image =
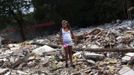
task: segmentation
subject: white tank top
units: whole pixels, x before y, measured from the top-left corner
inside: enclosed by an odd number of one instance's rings
[[[63,42],[72,42],[71,31],[70,30],[68,31],[64,31],[64,29],[62,29],[62,34]]]

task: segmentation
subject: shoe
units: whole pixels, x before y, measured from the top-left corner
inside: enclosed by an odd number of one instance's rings
[[[71,65],[71,67],[75,68],[75,65]]]
[[[68,64],[66,64],[65,67],[68,68]]]

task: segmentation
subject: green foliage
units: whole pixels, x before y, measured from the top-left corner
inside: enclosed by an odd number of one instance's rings
[[[25,16],[24,11],[25,9],[26,11],[30,8],[31,4],[30,2],[32,1],[28,0],[0,0],[0,19],[2,23],[0,25],[11,25],[9,26],[14,25],[13,23],[15,23],[15,26],[16,24],[18,28],[17,28],[19,31],[21,35],[22,39],[22,41],[26,40],[25,34],[24,31],[24,27],[25,23],[23,17]],[[3,23],[4,20],[6,22]]]
[[[113,20],[120,19],[125,19],[127,16],[126,12],[129,6],[130,6],[134,3],[132,3],[133,0],[101,0],[69,0],[32,0],[35,8],[35,13],[34,15],[37,21],[39,22],[43,21],[52,20],[56,22],[58,21],[58,22],[62,20],[62,19],[66,19],[70,21],[72,24],[76,26],[77,25],[81,26],[86,25],[86,26],[91,24],[102,23],[109,22]],[[56,24],[59,25],[59,23]]]
[[[48,6],[46,5],[45,4],[44,0],[32,0],[32,2],[34,6],[35,9],[34,16],[35,17],[37,22],[40,22],[45,21],[43,20],[47,18],[45,17],[48,13]]]
[[[14,17],[19,18],[17,19],[22,18],[23,18],[24,14],[23,11],[24,9],[27,10],[29,9],[31,5],[30,1],[26,0],[0,0],[0,25],[1,25],[5,24],[3,25],[10,24],[12,25],[17,24]]]
[[[5,16],[3,17],[7,16],[5,17],[11,16],[11,12],[10,11],[12,10],[16,13],[18,13],[18,11],[22,11],[23,9],[27,9],[28,10],[31,4],[30,1],[26,0],[0,0],[0,16]]]
[[[6,23],[7,22],[13,24],[15,24],[16,21],[14,20],[13,19],[11,12],[11,10],[13,10],[17,17],[21,18],[22,17],[26,23],[30,24],[46,22],[50,20],[55,22],[57,26],[59,26],[62,19],[67,19],[72,24],[70,25],[78,26],[76,25],[81,26],[85,25],[85,26],[93,24],[109,22],[118,19],[126,19],[127,17],[127,9],[132,6],[134,5],[134,0],[32,0],[32,4],[31,1],[29,0],[0,0],[0,22]],[[28,8],[32,5],[33,5],[34,9],[34,12],[29,14],[24,14],[22,13],[22,9],[30,9]]]

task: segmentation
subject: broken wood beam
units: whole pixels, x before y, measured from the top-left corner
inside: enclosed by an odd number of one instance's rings
[[[134,48],[121,48],[123,49],[119,48],[98,48],[94,49],[88,48],[72,48],[76,51],[84,51],[97,52],[134,52]],[[54,48],[61,48],[62,46],[51,44],[44,44],[34,43],[34,44],[38,45],[36,44],[43,46],[43,45],[47,45]]]
[[[31,44],[42,46],[47,45],[53,48],[61,48],[61,46],[53,44],[45,44],[37,43],[33,43]]]
[[[121,48],[123,49],[115,48],[98,48],[94,49],[88,48],[74,48],[74,50],[79,51],[84,51],[97,52],[134,52],[134,48]]]

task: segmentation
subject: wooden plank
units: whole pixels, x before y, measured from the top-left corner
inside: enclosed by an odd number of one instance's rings
[[[124,48],[121,49],[117,48],[98,48],[94,49],[88,48],[74,48],[74,50],[79,51],[84,51],[97,52],[134,52],[134,48],[128,48],[130,49]]]
[[[47,45],[53,48],[61,48],[61,46],[53,44],[46,44],[36,43],[32,43],[33,45],[37,45],[42,46]]]
[[[88,48],[72,48],[76,51],[84,51],[97,52],[134,52],[134,48],[98,48],[94,49]],[[47,45],[54,48],[61,48],[61,46],[57,45],[48,44],[44,44],[34,43],[34,44],[42,46],[45,45]]]

